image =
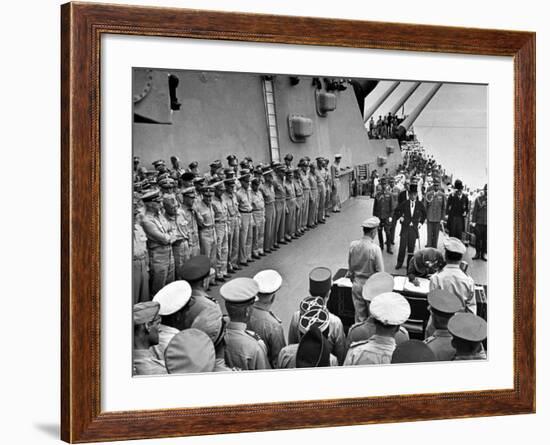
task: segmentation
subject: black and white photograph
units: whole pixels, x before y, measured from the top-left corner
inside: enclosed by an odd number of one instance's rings
[[[405,364],[489,359],[489,345],[487,335],[488,134],[487,85],[413,80],[326,77],[323,73],[306,75],[183,70],[152,67],[133,67],[132,78],[132,157],[127,166],[133,169],[133,223],[132,303],[128,295],[128,309],[133,311],[132,376]]]

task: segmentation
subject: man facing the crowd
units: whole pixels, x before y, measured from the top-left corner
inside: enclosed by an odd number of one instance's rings
[[[435,178],[432,185],[427,192],[425,197],[427,226],[427,242],[426,247],[438,248],[439,232],[441,228],[441,222],[445,219],[445,215],[447,200],[445,195],[441,189],[440,180]]]

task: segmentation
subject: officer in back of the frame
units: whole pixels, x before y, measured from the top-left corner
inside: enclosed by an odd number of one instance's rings
[[[458,312],[449,320],[448,329],[452,336],[452,345],[457,350],[453,360],[486,360],[487,356],[482,343],[487,337],[487,325],[484,319],[476,315],[469,313]]]

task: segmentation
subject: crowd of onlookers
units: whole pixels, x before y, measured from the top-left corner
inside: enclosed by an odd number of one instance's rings
[[[390,112],[385,116],[379,115],[377,120],[375,122],[374,117],[371,117],[368,123],[368,135],[370,139],[389,139],[397,137],[397,130],[399,126],[403,121],[405,117],[400,117]]]

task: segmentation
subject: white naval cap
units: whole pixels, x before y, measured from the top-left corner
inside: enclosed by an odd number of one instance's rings
[[[271,294],[277,291],[281,287],[282,283],[282,277],[278,272],[274,270],[269,269],[258,272],[254,277],[254,281],[258,284],[259,289],[259,293],[266,294]]]
[[[386,292],[375,297],[372,301],[369,309],[372,316],[381,323],[388,325],[401,325],[409,318],[411,311],[408,301],[400,294],[393,292]]]
[[[449,251],[463,255],[466,251],[466,247],[465,246],[458,238],[454,237],[450,237],[444,241],[444,248]]]
[[[372,229],[377,228],[380,224],[380,219],[377,217],[373,216],[363,221],[361,225],[363,228]]]
[[[224,284],[220,289],[220,293],[222,297],[227,303],[239,305],[240,304],[249,304],[253,303],[259,291],[259,287],[257,283],[254,279],[243,277],[236,278]]]
[[[179,281],[174,281],[168,284],[158,291],[156,295],[154,296],[153,301],[158,302],[160,305],[159,315],[163,316],[175,313],[187,304],[191,296],[191,288],[188,282],[184,280],[177,280]]]
[[[393,276],[386,272],[376,272],[369,277],[365,283],[362,290],[362,296],[365,301],[370,301],[378,295],[392,291],[394,287],[394,281]]]

